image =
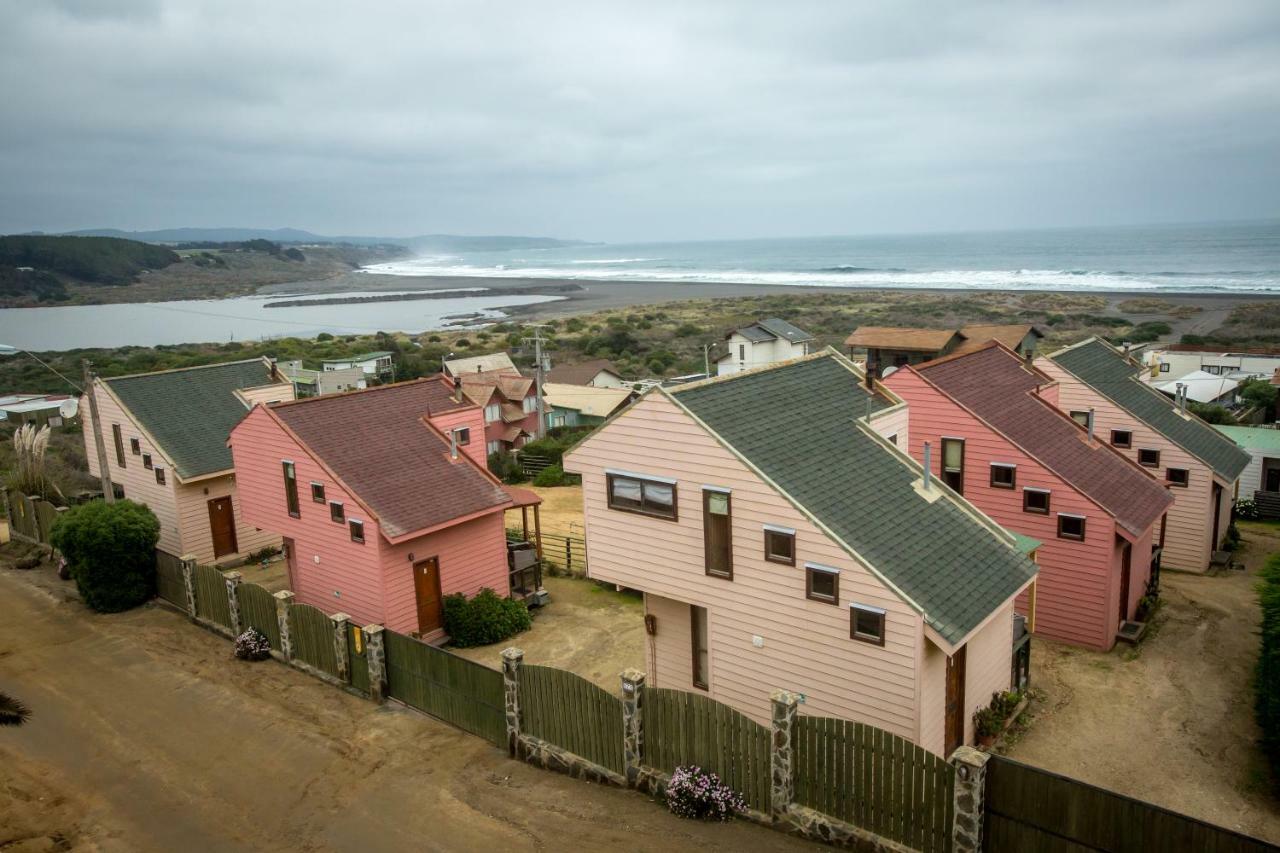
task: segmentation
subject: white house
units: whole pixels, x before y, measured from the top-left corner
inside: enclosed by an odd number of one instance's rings
[[[311,397],[367,388],[364,370],[357,366],[339,369],[327,369],[322,371],[304,368],[301,360],[278,362],[277,368],[285,380],[294,384],[296,398]]]
[[[393,372],[392,353],[388,351],[376,351],[362,354],[343,359],[326,360],[321,363],[324,371],[329,372],[356,367],[360,367],[366,376],[376,376]]]
[[[1211,403],[1223,405],[1232,405],[1235,401],[1235,392],[1240,383],[1237,379],[1222,375],[1215,375],[1199,369],[1177,379],[1155,384],[1155,387],[1163,393],[1176,398],[1179,385],[1184,387],[1187,399],[1201,403]]]
[[[1198,345],[1177,344],[1150,349],[1143,353],[1143,363],[1147,368],[1146,381],[1156,383],[1178,380],[1196,371],[1201,371],[1216,376],[1229,376],[1235,379],[1251,376],[1271,377],[1280,369],[1280,350],[1248,349],[1229,351],[1222,348]]]
[[[493,373],[509,375],[521,375],[519,370],[505,351],[490,354],[468,357],[446,359],[443,364],[445,374],[451,378],[459,376],[480,373]]]
[[[777,317],[761,320],[735,330],[725,337],[727,352],[716,361],[717,375],[725,375],[807,355],[810,350],[810,344],[814,339],[812,335]]]

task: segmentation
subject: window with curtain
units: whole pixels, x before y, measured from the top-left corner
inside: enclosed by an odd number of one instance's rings
[[[965,443],[963,439],[949,438],[942,438],[942,477],[944,482],[958,494],[963,494],[964,482],[964,449]]]

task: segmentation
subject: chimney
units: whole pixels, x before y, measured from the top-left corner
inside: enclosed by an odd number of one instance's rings
[[[925,490],[931,489],[931,446],[929,442],[924,442],[923,447],[923,472],[922,483]]]
[[[1185,413],[1187,405],[1187,392],[1188,386],[1184,383],[1177,383],[1177,395],[1178,407],[1181,412]]]
[[[451,448],[450,453],[451,459],[456,460],[458,457],[458,449],[456,429],[450,429],[450,446]]]
[[[462,403],[462,381],[460,377],[454,377],[453,381],[454,391],[453,397],[456,403]]]
[[[1028,369],[1032,369],[1034,358],[1034,350],[1028,346],[1024,353],[1024,364]]]
[[[1095,410],[1091,407],[1088,411],[1087,419],[1088,441],[1093,442],[1095,431]]]

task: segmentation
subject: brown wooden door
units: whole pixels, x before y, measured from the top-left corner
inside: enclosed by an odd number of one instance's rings
[[[1120,583],[1119,618],[1122,623],[1129,619],[1129,610],[1128,606],[1130,591],[1132,545],[1127,541],[1123,543],[1122,564]]]
[[[235,554],[238,550],[234,514],[230,496],[225,496],[208,501],[209,520],[215,559],[228,554]]]
[[[442,627],[442,600],[439,570],[439,562],[437,557],[432,557],[414,564],[414,584],[418,615],[419,635],[425,635]]]
[[[954,750],[965,743],[965,699],[964,692],[966,676],[966,647],[962,647],[947,660],[946,679],[945,724],[945,755],[949,756]]]
[[[1220,533],[1220,529],[1222,501],[1221,499],[1223,490],[1221,485],[1214,483],[1211,494],[1214,506],[1213,513],[1213,531],[1212,550],[1217,550],[1221,547],[1222,541]]]

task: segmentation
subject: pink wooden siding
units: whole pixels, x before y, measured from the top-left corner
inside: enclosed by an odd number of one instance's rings
[[[487,470],[486,432],[482,410],[477,407],[469,407],[446,414],[429,417],[430,423],[447,437],[452,429],[465,427],[470,429],[470,442],[460,447],[461,452],[465,453],[480,466]]]
[[[965,690],[965,743],[973,743],[975,738],[973,716],[974,712],[990,703],[992,692],[1009,690],[1012,669],[1009,652],[1013,641],[1013,605],[1008,604],[995,613],[983,627],[969,640],[966,655]]]
[[[265,403],[290,401],[295,399],[294,386],[288,382],[259,386],[240,390],[239,395],[246,403],[246,411],[259,403]]]
[[[941,436],[965,438],[964,496],[980,510],[1006,528],[1043,542],[1037,560],[1040,570],[1036,586],[1035,628],[1038,634],[1094,648],[1109,649],[1114,642],[1117,607],[1110,606],[1116,574],[1113,565],[1114,522],[1108,514],[1060,478],[911,371],[899,369],[885,383],[908,401],[910,417],[910,455],[922,462],[924,441],[932,443],[934,476],[941,476]],[[1057,535],[1057,513],[1068,513],[1086,516],[1086,538],[1083,542],[1061,539]],[[1023,512],[1023,488],[1030,486],[1051,491],[1050,515]],[[992,462],[1017,465],[1015,490],[990,487],[990,467]]]
[[[947,655],[932,642],[923,638],[920,668],[920,736],[917,742],[921,747],[937,754],[944,754],[945,744],[945,680]],[[1010,657],[1006,651],[1005,657]]]
[[[647,593],[644,597],[646,614],[654,616],[659,629],[655,635],[646,637],[646,682],[656,687],[685,690],[692,690],[692,657],[691,614],[689,604]]]

